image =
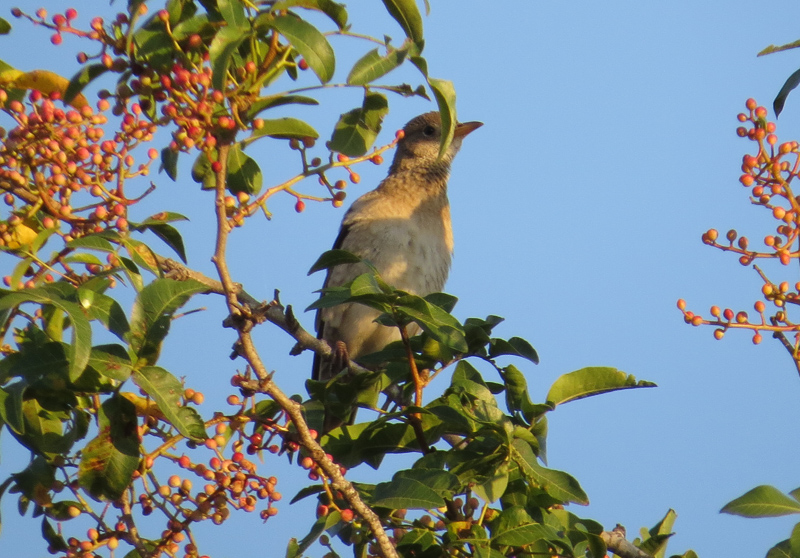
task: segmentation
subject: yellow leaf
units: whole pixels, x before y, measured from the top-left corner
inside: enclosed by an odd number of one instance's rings
[[[18,89],[38,90],[45,96],[57,91],[63,95],[69,84],[69,80],[55,73],[45,70],[35,70],[25,73],[21,72],[7,84]],[[77,94],[70,104],[75,108],[80,109],[89,104],[84,94]],[[4,84],[5,79],[18,70],[9,70],[0,74],[0,84]]]
[[[13,250],[19,249],[21,247],[30,245],[36,237],[38,233],[33,229],[23,223],[19,223],[10,229],[11,240],[7,243],[7,247]]]

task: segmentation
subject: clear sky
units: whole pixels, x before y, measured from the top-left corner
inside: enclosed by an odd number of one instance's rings
[[[718,343],[709,329],[686,326],[674,303],[684,297],[692,309],[706,313],[712,304],[750,311],[761,286],[756,273],[699,242],[704,230],[734,228],[758,239],[773,226],[764,211],[751,207],[738,179],[742,157],[752,146],[735,135],[736,116],[749,96],[768,106],[787,77],[800,66],[800,51],[755,58],[763,47],[799,39],[797,2],[775,1],[765,13],[744,0],[649,2],[466,2],[431,0],[432,14],[424,22],[430,74],[455,82],[460,120],[482,120],[485,126],[467,138],[454,166],[450,187],[456,242],[455,262],[446,290],[459,297],[457,317],[500,315],[507,319],[498,334],[528,338],[542,357],[540,366],[522,364],[534,401],[541,401],[558,375],[590,365],[613,366],[659,385],[657,389],[621,392],[568,404],[550,415],[549,466],[573,473],[588,494],[592,505],[575,513],[601,521],[609,529],[619,522],[632,534],[657,522],[671,507],[679,513],[670,553],[694,549],[703,557],[760,556],[790,533],[793,518],[750,520],[717,513],[723,505],[758,484],[772,484],[787,492],[800,485],[798,432],[800,379],[784,349],[767,336],[761,346],[752,346],[749,334],[731,332]],[[233,236],[230,256],[235,277],[251,294],[267,300],[278,287],[284,301],[302,310],[315,299],[323,275],[306,277],[307,268],[333,243],[343,210],[312,204],[298,216],[288,198],[273,203],[274,220],[255,218]],[[225,314],[219,301],[195,300],[209,309],[176,322],[160,363],[207,394],[206,414],[223,405],[236,364],[227,359],[234,334],[218,327]],[[222,528],[201,528],[202,551],[214,556],[283,555],[288,536],[303,536],[314,511],[310,501],[292,507],[287,502],[305,479],[302,470],[268,458],[285,496],[279,515],[266,524],[242,514]],[[193,221],[179,226],[188,240],[190,264],[210,273],[212,197],[198,194],[184,164],[177,184],[159,174],[152,207],[188,213]],[[15,26],[10,36],[0,37],[0,58],[20,69],[48,68],[70,76],[76,69],[77,40],[68,38],[61,47],[51,46],[46,32],[10,17],[6,2],[0,11]],[[268,325],[260,327],[256,338],[277,381],[289,393],[301,392],[311,366],[311,354],[290,358],[291,339]],[[4,495],[0,554],[22,558],[45,555],[37,541],[40,521],[17,517],[15,495]],[[321,107],[303,107],[299,114],[327,136],[340,113],[360,104],[360,91],[324,93]],[[285,142],[272,142],[255,149],[268,186],[288,178],[296,168]],[[355,30],[402,37],[402,32],[377,3],[354,2],[350,10]],[[383,141],[412,117],[435,107],[421,99],[392,98]],[[776,130],[782,141],[800,139],[800,94],[790,96]],[[0,477],[18,469],[27,458],[4,434]],[[361,167],[362,183],[348,189],[350,199],[378,184],[388,167]],[[372,46],[336,40],[349,52],[339,63],[336,76],[343,81],[351,62]],[[42,6],[63,12],[70,3],[18,1],[28,12]],[[347,474],[352,480],[386,478],[358,468]],[[773,272],[794,283],[797,279],[796,265]],[[398,71],[397,81],[420,82],[411,69]],[[83,23],[95,14],[77,4]],[[305,327],[313,328],[313,315],[300,313]],[[0,275],[6,274],[11,262],[0,258]]]

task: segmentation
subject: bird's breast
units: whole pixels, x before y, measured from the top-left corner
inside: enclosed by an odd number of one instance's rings
[[[353,246],[365,249],[358,254],[373,263],[385,281],[396,288],[417,294],[424,295],[442,290],[448,275],[452,257],[453,239],[448,205],[436,207],[419,207],[407,214],[373,215],[373,218],[356,224],[350,234]]]

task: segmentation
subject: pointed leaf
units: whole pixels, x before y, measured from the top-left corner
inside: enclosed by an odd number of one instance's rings
[[[0,35],[4,35],[9,33],[11,31],[11,27],[10,23],[6,20],[2,18],[0,18]]]
[[[254,130],[252,135],[245,141],[250,142],[260,137],[267,136],[280,139],[285,139],[296,138],[301,139],[307,137],[318,138],[319,134],[312,126],[301,120],[294,118],[288,117],[284,118],[263,120],[263,126]]]
[[[231,61],[239,46],[247,37],[242,29],[234,27],[223,27],[215,35],[209,47],[209,58],[212,68],[212,84],[215,89],[221,90],[225,89],[228,77],[228,71]]]
[[[416,43],[420,43],[423,39],[423,27],[422,18],[415,0],[383,0],[384,5],[392,17],[399,23],[406,35]]]
[[[71,339],[68,352],[69,368],[69,378],[74,381],[80,376],[88,362],[91,349],[91,326],[85,313],[79,305],[63,299],[56,290],[44,287],[15,292],[0,289],[0,310],[10,309],[26,302],[30,302],[53,305],[63,311],[70,317],[71,325]]]
[[[314,105],[320,104],[316,99],[299,95],[291,95],[279,94],[262,98],[255,102],[250,107],[247,112],[248,117],[252,119],[258,114],[263,111],[272,108],[289,104]]]
[[[123,397],[116,394],[103,403],[99,413],[99,432],[96,438],[87,443],[81,453],[81,459],[78,470],[78,478],[81,486],[95,498],[115,500],[120,498],[129,485],[138,466],[140,457],[136,410],[133,404]]]
[[[280,0],[272,6],[272,11],[276,12],[293,7],[297,7],[320,11],[326,15],[337,25],[340,30],[344,28],[347,24],[347,13],[344,5],[330,0]]]
[[[351,156],[359,156],[365,154],[373,145],[381,128],[383,119],[388,112],[388,101],[384,95],[367,91],[361,108],[342,114],[334,130],[330,144],[330,149]]]
[[[318,271],[331,268],[338,265],[347,264],[358,263],[362,262],[361,258],[345,250],[337,249],[327,251],[321,255],[308,272],[308,276]]]
[[[527,359],[535,364],[539,364],[539,358],[537,353],[529,342],[519,337],[513,337],[507,340],[497,338],[491,339],[491,343],[489,349],[489,355],[491,359],[502,355],[509,355],[518,356]]]
[[[311,69],[323,84],[328,82],[333,76],[335,68],[335,53],[324,35],[315,27],[304,20],[292,15],[276,16],[268,24],[287,39],[308,64]]]
[[[160,170],[164,170],[169,178],[176,182],[178,176],[177,165],[179,153],[178,151],[174,151],[168,147],[166,147],[161,150],[161,163]]]
[[[241,0],[217,0],[217,6],[226,23],[230,27],[241,30],[247,27],[247,20]]]
[[[183,435],[195,441],[203,441],[206,437],[203,421],[195,409],[183,404],[181,400],[183,389],[181,382],[166,370],[155,366],[146,366],[134,373],[133,378],[134,382],[155,401],[159,409],[167,420]]]
[[[108,345],[100,345],[93,347],[89,361],[89,366],[98,373],[105,377],[122,382],[126,381],[133,372],[132,364],[125,348],[117,344],[110,344]]]
[[[141,290],[136,299],[131,316],[129,339],[130,346],[138,357],[152,364],[157,360],[161,344],[168,331],[173,314],[189,300],[193,295],[206,290],[204,286],[195,280],[179,281],[170,279],[157,279]]]
[[[107,71],[109,69],[102,64],[92,64],[90,65],[84,65],[81,69],[70,81],[64,93],[64,102],[69,104],[77,97],[89,83]]]
[[[398,477],[389,482],[376,485],[373,495],[371,506],[376,507],[384,507],[392,509],[430,509],[444,506],[444,499],[424,483],[414,479]]]
[[[512,441],[511,452],[511,457],[517,464],[523,474],[531,479],[551,496],[565,503],[572,502],[582,505],[588,505],[590,501],[576,479],[564,472],[546,468],[538,464],[537,459],[527,442],[519,438]]]
[[[452,82],[434,78],[428,78],[428,83],[434,94],[441,117],[442,129],[443,133],[441,137],[440,145],[439,158],[443,157],[452,141],[457,123],[456,110],[456,94]]]
[[[187,263],[185,249],[182,237],[179,231],[174,227],[165,223],[155,224],[148,223],[146,224],[140,224],[130,227],[135,230],[150,230],[177,254],[184,263]]]
[[[776,117],[779,116],[783,109],[787,98],[790,92],[796,88],[800,82],[800,69],[792,74],[786,81],[777,95],[773,102],[773,107]]]
[[[228,166],[227,189],[233,193],[244,192],[252,195],[258,193],[262,187],[263,177],[259,166],[256,161],[244,153],[239,145],[233,145],[229,152],[227,162]]]
[[[654,383],[642,380],[637,382],[635,377],[613,368],[605,367],[588,367],[561,376],[553,383],[547,396],[547,402],[556,405],[608,392],[626,389],[658,387]]]
[[[408,51],[392,49],[384,56],[380,54],[377,48],[370,51],[355,63],[347,79],[347,83],[353,85],[365,85],[374,81],[387,74],[402,64]]]
[[[740,497],[735,499],[727,504],[721,509],[721,513],[725,513],[753,518],[760,517],[774,517],[800,513],[800,502],[784,494],[775,487],[767,485],[760,485]]]

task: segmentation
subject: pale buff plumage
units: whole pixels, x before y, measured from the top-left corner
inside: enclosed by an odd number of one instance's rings
[[[454,138],[445,156],[438,159],[441,125],[439,112],[432,112],[414,118],[404,128],[404,137],[400,140],[388,175],[376,189],[365,194],[355,201],[344,217],[339,236],[334,247],[349,251],[372,263],[386,282],[396,288],[422,296],[442,290],[448,275],[453,251],[453,239],[447,190],[450,166],[461,145],[464,136],[481,125],[476,122],[458,124]],[[318,336],[333,346],[340,341],[346,344],[350,358],[357,361],[359,357],[380,350],[387,344],[400,338],[398,329],[374,323],[379,312],[360,304],[346,304],[320,310],[317,315]],[[342,286],[367,270],[363,264],[339,265],[328,272],[325,287]],[[319,358],[315,358],[312,378],[326,380],[335,373]],[[416,329],[409,328],[410,335],[416,333]]]

